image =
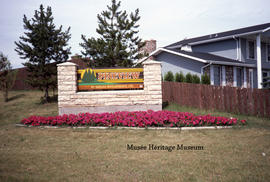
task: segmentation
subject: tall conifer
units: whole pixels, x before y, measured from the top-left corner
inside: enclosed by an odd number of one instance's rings
[[[95,31],[101,36],[98,38],[92,38],[87,39],[84,34],[82,37],[83,43],[80,43],[84,50],[82,53],[85,57],[90,57],[90,62],[88,59],[88,65],[92,67],[113,67],[117,66],[124,67],[130,67],[133,65],[133,61],[137,60],[145,56],[144,54],[139,52],[141,48],[145,45],[142,41],[137,35],[139,26],[137,23],[140,18],[139,13],[139,9],[136,9],[135,12],[128,15],[126,11],[121,11],[120,9],[121,1],[117,2],[116,0],[112,0],[111,6],[107,6],[108,9],[97,15],[98,21],[98,27]]]
[[[52,14],[51,7],[49,7],[45,10],[42,4],[38,10],[40,11],[36,10],[33,18],[29,19],[24,15],[23,21],[25,31],[24,36],[20,36],[20,41],[16,42],[15,41],[16,47],[15,51],[20,55],[21,58],[28,60],[22,65],[26,66],[29,73],[27,82],[32,86],[41,89],[44,93],[44,101],[48,102],[49,98],[48,89],[51,87],[55,87],[57,82],[56,79],[57,73],[56,68],[56,64],[60,63],[68,59],[68,55],[70,54],[70,48],[67,43],[71,36],[69,32],[70,30],[70,26],[66,31],[62,31],[62,25],[58,29],[53,22],[53,18]]]

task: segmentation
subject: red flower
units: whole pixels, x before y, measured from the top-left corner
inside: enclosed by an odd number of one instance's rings
[[[195,116],[194,114],[185,112],[163,111],[154,111],[150,110],[148,111],[144,111],[126,112],[126,111],[111,113],[100,113],[102,114],[94,113],[80,113],[77,115],[72,114],[68,115],[56,116],[51,117],[31,116],[27,118],[22,119],[21,123],[27,125],[37,126],[44,125],[60,125],[79,126],[83,125],[94,126],[121,126],[144,127],[148,126],[159,127],[163,127],[167,126],[174,127],[193,126],[216,125],[228,125],[237,124],[237,119],[235,118],[217,117],[209,115],[201,116]],[[246,124],[246,120],[241,120],[239,124]]]

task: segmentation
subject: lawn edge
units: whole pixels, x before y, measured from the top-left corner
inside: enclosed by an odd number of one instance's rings
[[[200,130],[217,129],[228,129],[242,127],[240,126],[208,126],[190,127],[142,127],[116,127],[102,127],[98,126],[94,127],[84,126],[66,126],[62,127],[56,126],[35,126],[20,124],[15,124],[16,127],[20,127],[37,128],[56,129],[60,128],[64,128],[81,129],[97,129],[101,130],[108,129],[112,129],[125,130],[123,129],[132,130]]]

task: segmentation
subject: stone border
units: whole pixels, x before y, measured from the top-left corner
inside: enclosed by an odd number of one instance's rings
[[[113,129],[122,130],[126,129],[131,130],[184,130],[199,130],[216,129],[230,129],[234,127],[241,127],[239,126],[210,126],[192,127],[179,127],[181,128],[175,127],[137,127],[100,127],[98,126],[94,127],[80,126],[76,127],[66,126],[62,127],[56,126],[35,126],[20,124],[15,124],[15,126],[20,127],[38,128],[55,129],[65,128],[80,129],[98,129],[102,130],[109,129],[115,130]]]

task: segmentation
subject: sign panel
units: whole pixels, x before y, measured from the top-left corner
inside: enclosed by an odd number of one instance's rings
[[[115,68],[103,69],[96,69],[86,68],[88,69],[84,69],[78,70],[78,74],[77,78],[78,78],[77,84],[78,82],[78,91],[97,90],[109,90],[130,89],[143,89],[143,68],[120,68],[113,69]]]

